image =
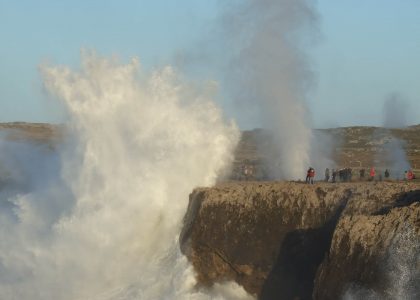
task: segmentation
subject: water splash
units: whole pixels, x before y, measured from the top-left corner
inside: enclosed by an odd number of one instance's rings
[[[392,244],[388,251],[387,257],[382,271],[388,287],[383,291],[375,291],[362,286],[354,285],[348,289],[343,297],[344,300],[379,300],[383,299],[396,300],[410,300],[419,299],[420,295],[420,290],[418,284],[420,277],[420,240],[418,235],[412,226],[406,225],[404,229],[393,238]]]
[[[388,274],[389,283],[389,287],[386,291],[386,295],[391,299],[419,299],[420,295],[420,289],[418,285],[420,278],[420,240],[414,229],[410,226],[407,225],[402,233],[398,234],[394,239],[392,247],[389,252],[389,257],[385,272]]]
[[[64,66],[40,66],[46,89],[64,104],[68,112],[68,140],[60,149],[59,159],[55,161],[53,170],[34,170],[27,179],[34,184],[29,189],[2,195],[2,202],[12,203],[6,212],[11,218],[2,220],[0,236],[3,242],[0,247],[0,299],[198,299],[223,298],[223,288],[215,286],[214,291],[206,292],[195,290],[194,274],[186,259],[180,254],[177,239],[190,192],[194,187],[213,184],[218,176],[231,162],[233,150],[239,138],[239,131],[233,123],[227,124],[209,95],[202,94],[202,90],[181,80],[169,66],[150,75],[141,71],[137,58],[126,64],[121,64],[115,59],[102,58],[94,53],[85,51],[82,55],[82,65],[78,72]],[[238,286],[235,293],[238,299],[249,297]]]

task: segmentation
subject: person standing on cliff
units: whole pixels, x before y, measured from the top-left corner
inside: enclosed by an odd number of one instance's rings
[[[409,171],[408,169],[407,176],[407,180],[413,180],[414,178],[414,174],[411,169]]]
[[[373,166],[370,171],[370,180],[373,181],[375,177],[375,170]]]
[[[243,171],[245,180],[247,181],[250,180],[253,175],[253,166],[248,164],[246,166],[245,164]]]
[[[388,169],[386,169],[384,175],[385,175],[385,179],[388,179],[390,177],[390,173]]]
[[[311,166],[308,171],[309,181],[310,184],[314,184],[315,171]]]
[[[334,169],[332,169],[332,183],[335,183],[336,181],[337,171]]]
[[[329,168],[326,168],[325,173],[325,182],[328,182],[330,177],[330,175]]]
[[[313,184],[313,179],[315,175],[315,171],[311,166],[307,171],[306,179],[305,182],[308,183]]]
[[[359,172],[359,178],[360,180],[364,180],[365,174],[365,169],[360,169]]]

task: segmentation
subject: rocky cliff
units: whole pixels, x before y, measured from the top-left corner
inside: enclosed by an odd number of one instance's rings
[[[403,251],[398,242],[409,234],[408,245],[411,252],[395,254],[404,256],[411,269],[410,277],[404,283],[411,294],[419,292],[415,283],[418,279],[420,265],[419,250],[416,245],[420,244],[420,186],[414,183],[400,182],[381,182],[329,184],[323,183],[312,185],[289,182],[230,182],[211,188],[198,188],[192,192],[180,239],[181,248],[194,266],[199,282],[204,285],[226,280],[234,280],[260,299],[338,299],[347,293],[357,292],[362,289],[385,297],[391,293],[389,289],[392,279],[387,268],[392,262],[394,248]]]

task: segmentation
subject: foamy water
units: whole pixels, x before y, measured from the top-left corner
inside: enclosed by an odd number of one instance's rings
[[[420,293],[419,287],[420,271],[420,241],[413,227],[407,225],[402,232],[396,235],[393,239],[391,247],[387,251],[387,258],[384,262],[381,271],[388,286],[387,290],[381,291],[376,291],[360,286],[354,286],[347,290],[343,298],[345,300],[380,300],[384,299],[395,300],[414,300],[419,299]]]
[[[194,86],[181,80],[170,67],[148,74],[142,72],[137,58],[124,65],[113,59],[100,58],[94,53],[84,52],[80,71],[60,66],[42,66],[41,71],[46,89],[67,108],[68,116],[68,138],[59,149],[58,154],[48,148],[1,140],[1,158],[3,173],[10,184],[1,190],[0,263],[0,299],[246,299],[251,298],[233,282],[215,286],[210,290],[196,289],[193,269],[179,250],[178,237],[188,202],[188,196],[194,187],[212,185],[233,159],[232,152],[239,138],[239,131],[235,124],[227,122],[208,94],[201,92],[207,88]]]

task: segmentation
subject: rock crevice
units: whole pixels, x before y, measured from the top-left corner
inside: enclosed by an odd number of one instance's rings
[[[192,192],[180,239],[181,249],[193,264],[200,284],[209,285],[219,281],[234,280],[260,299],[339,299],[348,289],[348,285],[354,283],[378,290],[382,288],[378,282],[387,282],[381,276],[380,266],[387,254],[380,251],[389,248],[402,229],[399,225],[409,224],[413,228],[415,238],[419,237],[419,199],[420,191],[416,185],[405,183],[327,184],[308,185],[288,182],[253,182],[243,183],[234,182],[222,184],[212,188],[199,188]]]

